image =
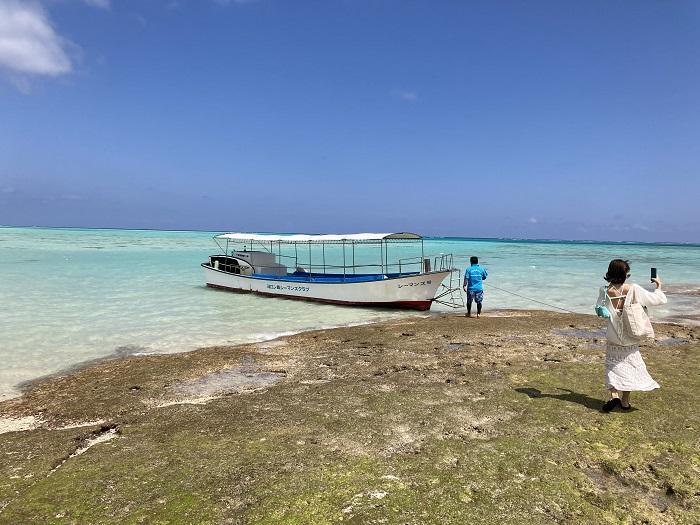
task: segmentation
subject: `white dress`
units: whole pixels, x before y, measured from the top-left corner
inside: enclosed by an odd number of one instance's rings
[[[660,387],[658,383],[649,375],[639,349],[637,342],[626,337],[622,328],[621,311],[615,309],[607,292],[608,286],[603,286],[600,290],[597,305],[605,306],[609,311],[611,316],[608,320],[606,335],[607,341],[605,362],[606,384],[607,389],[613,388],[619,391],[649,391]],[[649,292],[637,284],[633,284],[636,301],[646,307],[665,304],[667,299],[664,293],[660,290]]]

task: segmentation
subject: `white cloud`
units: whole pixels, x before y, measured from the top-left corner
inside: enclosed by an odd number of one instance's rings
[[[403,90],[394,90],[393,94],[401,100],[409,102],[414,102],[418,99],[418,95],[415,91]]]
[[[110,0],[83,0],[84,3],[88,5],[105,9],[109,9],[111,4],[110,5]]]
[[[46,12],[40,4],[31,1],[5,0],[0,0],[0,66],[16,74],[32,75],[57,76],[66,74],[72,71],[72,63],[65,50],[67,41],[57,34],[53,28]]]
[[[254,3],[258,1],[259,0],[213,0],[217,3],[221,5],[226,5],[233,4],[240,5]]]
[[[534,224],[538,223],[538,219],[534,217],[530,217],[528,220],[529,223]]]
[[[142,15],[138,13],[131,13],[131,18],[142,27],[146,27],[148,22],[146,18]]]

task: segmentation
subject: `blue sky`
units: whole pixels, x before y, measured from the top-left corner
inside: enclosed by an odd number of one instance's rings
[[[0,224],[219,230],[328,232],[406,230],[435,235],[700,242],[700,3],[693,1],[449,1],[123,0],[0,0]]]

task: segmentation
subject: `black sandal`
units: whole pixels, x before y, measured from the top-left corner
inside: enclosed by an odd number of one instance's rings
[[[632,406],[633,405],[629,404],[626,406],[625,406],[621,404],[620,405],[621,410],[626,411],[630,411],[632,410]]]
[[[615,408],[619,406],[621,406],[621,402],[619,398],[612,398],[606,402],[602,407],[602,411],[606,413],[610,412]]]

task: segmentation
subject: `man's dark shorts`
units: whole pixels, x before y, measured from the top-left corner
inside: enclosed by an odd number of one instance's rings
[[[482,303],[484,294],[483,290],[479,290],[481,291],[467,291],[467,300],[470,302],[474,301],[478,304]]]

